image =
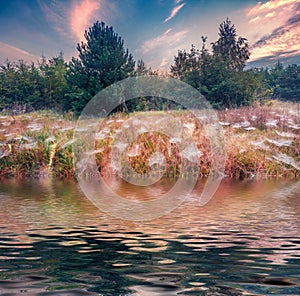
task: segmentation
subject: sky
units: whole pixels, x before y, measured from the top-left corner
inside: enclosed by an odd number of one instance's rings
[[[78,42],[84,42],[84,31],[91,27],[95,21],[102,21],[113,27],[115,32],[125,40],[125,46],[133,55],[135,60],[143,59],[146,64],[156,70],[168,71],[178,50],[189,50],[192,44],[200,49],[202,45],[201,36],[207,36],[207,46],[218,39],[218,26],[228,17],[236,27],[238,35],[247,38],[250,47],[251,55],[248,66],[271,66],[280,61],[285,64],[300,63],[300,0],[270,0],[266,1],[240,0],[0,0],[0,64],[7,59],[14,61],[21,59],[27,62],[36,62],[42,55],[48,58],[56,56],[62,51],[66,60],[70,60],[72,56],[77,57],[78,53],[76,46]]]

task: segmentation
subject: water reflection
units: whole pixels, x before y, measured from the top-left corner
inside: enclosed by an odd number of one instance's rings
[[[177,209],[171,213],[155,220],[141,223],[119,220],[101,212],[83,196],[74,182],[61,182],[48,179],[20,181],[14,180],[2,180],[0,187],[0,295],[106,295],[287,295],[300,295],[300,217],[299,182],[285,180],[243,181],[224,181],[213,199],[204,207],[198,207],[199,193],[203,187],[203,182],[199,181],[192,195]],[[129,184],[115,180],[111,180],[116,189],[126,197],[148,199],[168,190],[173,184],[165,180],[151,188],[144,188],[138,192]]]

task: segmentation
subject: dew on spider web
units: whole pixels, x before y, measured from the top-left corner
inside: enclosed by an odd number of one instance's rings
[[[139,155],[140,153],[140,148],[139,144],[134,144],[136,145],[133,145],[130,149],[127,154],[129,157],[134,157]]]
[[[191,162],[198,163],[199,158],[204,154],[199,150],[198,149],[195,144],[189,144],[181,153],[182,158],[184,158],[190,161]]]
[[[165,163],[165,158],[163,154],[159,152],[156,152],[152,154],[149,160],[149,166],[152,166],[157,164],[158,165],[164,165]]]
[[[288,132],[281,132],[277,130],[275,130],[276,134],[282,137],[293,138],[297,137],[296,136],[295,134]]]
[[[75,144],[75,140],[73,139],[72,139],[68,141],[61,147],[64,148],[65,148],[73,144],[74,142]]]
[[[268,143],[269,141],[269,143],[274,145],[278,147],[284,147],[282,146],[290,147],[292,144],[292,140],[277,140],[266,138],[265,138]]]
[[[283,153],[277,153],[277,154],[272,156],[274,159],[278,161],[291,166],[297,169],[298,170],[300,170],[300,166],[295,160],[295,159]]]

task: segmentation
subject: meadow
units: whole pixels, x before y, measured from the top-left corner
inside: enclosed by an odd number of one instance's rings
[[[261,106],[243,107],[236,109],[229,109],[217,111],[220,125],[223,130],[225,138],[227,159],[225,169],[225,176],[232,178],[277,177],[297,178],[300,174],[300,104],[275,101],[271,101]],[[0,177],[35,177],[52,176],[58,178],[74,178],[73,157],[72,146],[75,142],[73,138],[76,127],[76,121],[71,113],[61,114],[50,111],[39,111],[30,113],[17,115],[10,115],[2,113],[0,117]],[[184,163],[184,158],[189,158],[189,155],[180,155],[176,142],[161,133],[144,133],[135,140],[127,150],[128,158],[133,169],[138,173],[147,173],[151,165],[151,159],[154,164],[160,164],[160,159],[154,159],[152,155],[163,155],[166,161],[162,164],[166,176],[171,178],[180,175],[181,167]],[[132,114],[118,113],[105,119],[95,137],[95,148],[92,152],[95,156],[101,175],[106,176],[115,175],[118,170],[111,161],[111,152],[114,136],[124,123]],[[187,111],[168,111],[172,116],[176,117],[189,132],[195,143],[201,156],[198,164],[200,177],[206,177],[209,173],[211,166],[211,160],[210,145],[204,130]]]

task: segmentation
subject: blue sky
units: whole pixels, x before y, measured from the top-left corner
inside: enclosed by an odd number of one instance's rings
[[[233,0],[98,0],[0,0],[0,61],[24,59],[26,61],[36,61],[43,55],[49,58],[55,56],[62,50],[67,61],[73,56],[77,56],[76,44],[84,39],[83,34],[85,29],[92,25],[96,20],[103,21],[107,24],[113,26],[115,31],[125,40],[125,44],[136,60],[142,58],[151,68],[167,71],[172,63],[175,55],[179,49],[190,49],[192,43],[201,48],[201,35],[208,36],[208,44],[217,40],[218,27],[228,16],[236,26],[238,34],[247,38],[251,47],[251,65],[272,65],[279,60],[285,63],[300,63],[300,5],[299,0],[277,0],[261,1],[245,0],[241,1]]]

